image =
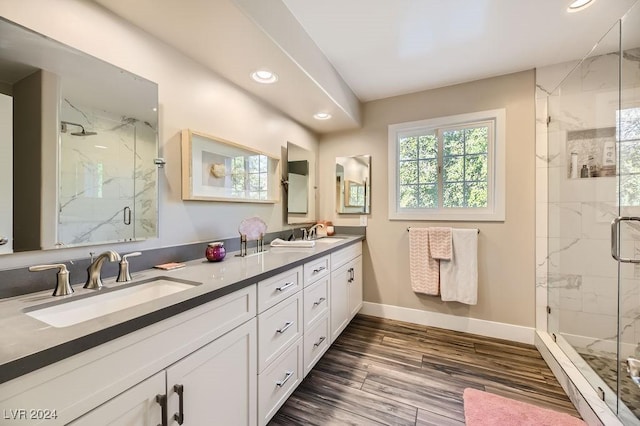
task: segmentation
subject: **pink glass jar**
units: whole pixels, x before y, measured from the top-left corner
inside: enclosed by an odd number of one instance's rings
[[[223,260],[226,254],[226,250],[225,250],[223,242],[213,242],[208,244],[205,255],[208,261],[213,262],[218,262]]]

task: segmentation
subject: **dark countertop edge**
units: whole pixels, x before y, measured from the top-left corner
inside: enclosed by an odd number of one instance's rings
[[[278,274],[334,252],[346,247],[364,240],[364,235],[335,247],[331,247],[320,253],[316,253],[304,258],[212,291],[129,320],[46,349],[3,364],[0,368],[0,384],[4,383],[80,353],[123,336],[207,303]]]

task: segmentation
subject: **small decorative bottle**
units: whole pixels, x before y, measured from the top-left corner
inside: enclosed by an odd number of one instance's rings
[[[589,170],[586,164],[584,165],[583,165],[581,170],[580,177],[583,178],[588,178],[589,176]]]
[[[226,254],[226,250],[225,250],[223,242],[213,242],[208,244],[206,251],[206,258],[211,262],[218,262],[223,260]]]

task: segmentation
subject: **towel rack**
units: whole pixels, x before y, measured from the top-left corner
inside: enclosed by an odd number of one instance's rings
[[[411,228],[412,227],[407,227],[407,233]],[[478,235],[480,232],[480,231],[478,228],[477,231]]]

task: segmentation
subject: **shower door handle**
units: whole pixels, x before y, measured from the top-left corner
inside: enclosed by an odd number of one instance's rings
[[[626,258],[620,257],[619,246],[619,234],[620,222],[627,221],[635,221],[640,222],[640,217],[621,216],[614,219],[611,223],[611,254],[613,258],[619,262],[623,263],[627,263],[640,264],[640,259]]]
[[[131,208],[127,206],[123,210],[124,218],[123,218],[125,226],[126,225],[130,225],[131,223]]]

